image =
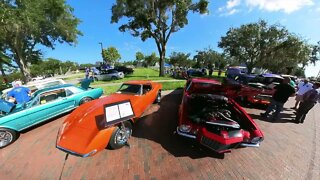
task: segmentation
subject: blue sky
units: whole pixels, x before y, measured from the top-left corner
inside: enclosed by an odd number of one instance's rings
[[[189,24],[179,31],[171,35],[167,47],[167,58],[173,51],[189,53],[195,55],[197,50],[203,50],[209,47],[221,52],[217,45],[221,37],[225,35],[229,28],[252,22],[256,22],[260,19],[264,19],[270,24],[278,23],[286,27],[290,32],[295,33],[303,38],[310,43],[314,44],[320,40],[320,0],[211,0],[209,6],[209,14],[203,15],[189,13]],[[115,0],[95,0],[87,1],[67,0],[67,3],[74,8],[74,15],[82,21],[78,28],[85,35],[78,37],[78,44],[75,46],[70,46],[66,44],[56,44],[55,50],[47,49],[43,49],[45,59],[50,57],[62,60],[70,60],[80,63],[94,63],[102,60],[101,55],[101,48],[99,42],[102,42],[104,48],[112,46],[116,47],[122,56],[121,61],[135,60],[135,52],[141,51],[145,56],[157,51],[156,46],[152,38],[142,43],[141,38],[131,36],[129,33],[123,33],[118,30],[119,24],[111,24],[111,7]],[[320,68],[320,62],[315,66],[308,66],[306,73],[307,76],[316,76]]]

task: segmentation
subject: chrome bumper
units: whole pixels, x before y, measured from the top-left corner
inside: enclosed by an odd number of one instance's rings
[[[240,146],[247,147],[254,147],[258,148],[260,145],[260,143],[253,144],[249,143],[241,143]]]
[[[185,133],[180,131],[178,126],[177,129],[177,134],[178,134],[182,136],[194,139],[196,139],[196,136]]]
[[[59,146],[56,146],[56,148],[66,153],[77,156],[85,158],[86,157],[92,156],[91,155],[96,153],[98,151],[96,149],[86,154],[80,154],[70,150],[63,148]]]

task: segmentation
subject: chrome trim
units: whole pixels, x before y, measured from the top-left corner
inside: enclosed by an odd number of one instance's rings
[[[89,156],[97,152],[97,150],[95,149],[92,151],[86,154],[80,154],[70,150],[63,148],[59,146],[56,146],[56,148],[60,149],[62,151],[66,152],[66,153],[81,157],[83,157],[84,158]]]
[[[246,147],[254,147],[258,148],[260,145],[260,143],[253,144],[249,143],[242,143],[239,145]]]
[[[194,139],[196,139],[196,136],[185,133],[180,131],[178,126],[177,128],[177,133],[182,136]]]
[[[208,121],[204,122],[207,124],[214,125],[222,126],[236,128],[240,128],[240,125],[238,124],[231,124],[217,123]]]

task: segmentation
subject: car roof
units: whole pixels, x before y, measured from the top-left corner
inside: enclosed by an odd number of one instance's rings
[[[214,79],[204,78],[192,78],[191,80],[192,82],[201,83],[210,83],[214,84],[221,85],[221,82],[218,81]]]

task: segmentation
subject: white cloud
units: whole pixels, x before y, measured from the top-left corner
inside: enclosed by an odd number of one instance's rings
[[[227,3],[226,8],[229,9],[233,9],[235,7],[239,6],[241,2],[241,0],[229,0]]]
[[[240,6],[246,6],[251,10],[255,9],[253,8],[258,8],[262,10],[273,12],[278,11],[282,11],[289,14],[302,8],[306,6],[309,6],[314,5],[314,0],[243,0],[244,2],[245,3],[240,3],[243,1],[239,0],[228,0],[225,6],[221,7],[218,8],[218,11],[221,15],[226,16],[232,15],[240,11]]]
[[[257,7],[262,10],[271,11],[283,11],[286,13],[291,13],[300,9],[305,6],[309,6],[314,4],[313,1],[314,0],[246,0],[246,5],[251,8],[253,8]]]
[[[239,10],[235,8],[238,7],[240,5],[241,1],[242,0],[228,0],[226,5],[222,7],[218,8],[218,12],[221,13],[222,16],[229,16],[234,14],[238,12],[239,12]]]

